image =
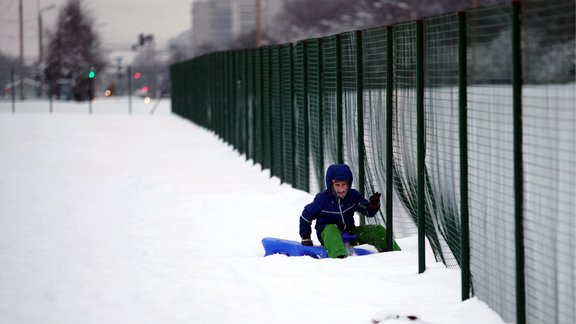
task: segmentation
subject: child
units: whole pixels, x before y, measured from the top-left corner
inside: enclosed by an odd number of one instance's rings
[[[386,250],[386,229],[379,225],[368,225],[354,226],[354,215],[357,211],[369,217],[374,217],[380,208],[380,193],[376,192],[370,197],[370,201],[366,200],[360,192],[351,188],[353,180],[352,172],[347,164],[335,164],[328,167],[326,174],[326,190],[317,194],[313,202],[305,206],[300,219],[300,235],[302,239],[301,244],[312,247],[311,232],[312,221],[316,221],[315,227],[317,236],[320,242],[326,249],[330,258],[347,258],[347,249],[342,238],[343,233],[358,237],[349,241],[353,245],[368,244],[373,245],[380,253]],[[399,250],[398,246],[394,243],[393,250]]]

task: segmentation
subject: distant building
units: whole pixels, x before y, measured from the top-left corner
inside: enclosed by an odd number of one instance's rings
[[[192,10],[192,48],[194,52],[199,53],[223,49],[232,42],[232,6],[230,0],[214,0],[207,2],[194,2]]]
[[[254,33],[256,26],[256,0],[236,0],[233,4],[233,34],[234,38],[238,38],[244,34],[250,33]]]
[[[28,78],[24,78],[23,81],[23,86],[22,86],[24,94],[24,98],[29,99],[34,99],[39,97],[39,85],[40,85],[37,81]],[[10,82],[4,85],[3,97],[11,97],[13,90],[16,98],[20,98],[20,88],[21,80],[15,80],[14,83]]]
[[[229,49],[237,39],[253,33],[255,38],[256,22],[256,0],[209,0],[207,1],[194,1],[191,5],[191,28],[170,40],[170,50],[173,61],[179,61],[209,52]],[[281,0],[261,0],[261,21],[263,30],[272,23],[274,18],[282,7]]]

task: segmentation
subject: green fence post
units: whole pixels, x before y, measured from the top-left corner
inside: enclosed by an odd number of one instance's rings
[[[226,112],[227,110],[226,117],[227,130],[225,138],[226,142],[233,145],[233,139],[234,129],[232,123],[235,104],[234,95],[234,70],[233,57],[231,52],[226,52],[227,70],[227,91],[226,95],[227,99]]]
[[[425,130],[424,123],[425,119],[424,112],[424,82],[423,37],[423,20],[418,20],[416,24],[416,91],[417,125],[417,190],[418,236],[419,262],[419,273],[424,272],[426,268],[425,259],[425,233],[426,229],[425,220],[425,147]]]
[[[365,193],[365,157],[364,134],[363,105],[363,45],[362,40],[363,33],[359,30],[355,31],[356,47],[356,100],[357,110],[358,154],[358,167],[359,189],[363,195]],[[361,215],[360,220],[361,225],[365,225],[365,219],[364,215]]]
[[[269,139],[268,156],[268,167],[270,171],[270,177],[274,176],[273,175],[273,148],[274,144],[273,137],[273,131],[272,124],[273,126],[272,109],[272,61],[273,63],[272,56],[272,48],[268,46],[268,54],[267,52],[268,59],[268,72],[267,70],[268,78],[268,108],[267,106],[268,112],[268,133],[267,135]]]
[[[319,187],[323,188],[322,182],[324,169],[327,167],[324,164],[325,160],[324,153],[324,138],[322,134],[324,133],[323,119],[324,117],[323,109],[324,101],[324,88],[322,78],[324,71],[324,66],[322,58],[324,49],[323,48],[323,44],[321,40],[317,38],[318,50],[317,57],[318,67],[318,71],[319,89],[320,87],[319,94],[318,105],[319,113],[318,111],[319,119],[319,130],[320,136],[319,140],[320,160],[321,168],[318,169],[322,171],[322,175],[318,174],[319,182]]]
[[[16,90],[15,81],[15,75],[14,68],[11,68],[11,90],[10,88],[11,94],[11,104],[12,110],[10,111],[14,114],[16,112],[15,99],[15,88]],[[49,88],[50,90],[49,94],[50,98],[50,103],[51,101],[52,95],[51,91],[52,87],[52,80],[50,80]]]
[[[243,53],[243,69],[244,103],[244,115],[245,124],[243,132],[244,132],[244,144],[245,148],[246,160],[247,161],[251,158],[250,141],[251,132],[249,132],[249,129],[253,128],[250,118],[249,95],[250,97],[249,87],[251,78],[249,76],[249,70],[248,66],[249,58],[249,51],[246,49],[242,51]]]
[[[277,118],[276,123],[277,131],[279,134],[276,139],[279,141],[275,144],[277,152],[276,153],[280,155],[277,161],[280,165],[276,165],[277,174],[281,184],[287,183],[285,174],[286,166],[285,146],[287,141],[284,138],[284,117],[283,94],[283,73],[282,68],[283,66],[282,45],[276,45],[276,52],[277,61],[276,70],[276,87],[277,85],[276,94],[277,108],[276,116]],[[274,157],[272,161],[276,161]]]
[[[521,1],[512,1],[512,51],[513,105],[513,111],[514,173],[515,209],[515,239],[516,261],[516,322],[520,324],[526,323],[525,290],[525,275],[524,270],[525,262],[524,258],[523,211],[523,195],[522,140],[522,73],[521,30],[520,25],[521,5]]]
[[[217,55],[218,69],[218,83],[214,85],[214,92],[217,99],[218,115],[218,135],[221,140],[223,137],[225,126],[224,119],[225,109],[225,99],[223,96],[222,90],[226,81],[225,76],[225,67],[223,57],[224,56],[220,54],[215,54]]]
[[[127,79],[128,101],[129,111],[131,114],[132,108],[132,71],[131,66],[130,64],[127,68]]]
[[[261,46],[258,50],[259,54],[258,58],[259,60],[259,66],[258,81],[260,91],[259,92],[259,104],[260,122],[259,143],[260,143],[259,150],[261,169],[264,170],[266,165],[266,156],[265,143],[266,145],[265,136],[265,109],[264,82],[265,73],[264,66],[264,60],[265,48]]]
[[[291,176],[291,184],[294,188],[296,185],[296,160],[295,156],[296,146],[296,136],[297,128],[296,130],[295,106],[295,64],[294,53],[295,53],[293,44],[288,44],[289,60],[290,65],[289,69],[290,73],[290,105],[289,110],[290,108],[291,123],[290,121],[291,129],[291,146],[290,150]]]
[[[304,139],[304,143],[300,143],[304,146],[304,157],[303,161],[305,170],[304,173],[305,174],[304,181],[299,188],[309,193],[310,189],[310,155],[309,122],[309,113],[308,86],[308,41],[302,41],[302,50],[303,52],[301,65],[302,63],[303,83],[302,87],[303,89],[302,97],[303,107],[302,106],[303,111],[302,116],[304,117],[302,121],[304,123],[303,127]]]
[[[335,52],[336,76],[336,98],[337,120],[337,141],[336,139],[337,147],[337,160],[339,164],[344,163],[343,150],[343,106],[342,75],[341,42],[341,35],[335,35]]]
[[[394,47],[394,31],[392,26],[387,26],[386,31],[387,44],[386,45],[386,108],[385,106],[386,112],[386,228],[387,232],[386,237],[386,247],[387,251],[393,251],[393,114],[394,110],[393,105],[394,64],[393,59]]]
[[[241,150],[239,146],[240,142],[239,137],[238,123],[240,107],[239,108],[238,91],[238,79],[239,75],[238,70],[238,56],[236,51],[230,51],[231,67],[231,97],[232,103],[231,107],[232,111],[229,121],[231,126],[231,142],[233,149],[237,151],[241,154]]]
[[[460,158],[460,196],[461,204],[460,208],[461,218],[461,282],[462,301],[470,298],[470,262],[469,231],[468,186],[468,165],[467,110],[467,54],[466,12],[458,12],[458,35],[459,81],[459,124]]]
[[[252,115],[251,124],[252,130],[251,134],[252,134],[251,140],[252,146],[252,150],[253,166],[257,163],[257,151],[258,153],[257,142],[258,134],[256,133],[257,117],[257,111],[256,104],[257,106],[256,94],[256,83],[258,79],[256,71],[256,57],[255,53],[257,49],[252,49],[249,53],[249,57],[251,69],[251,87],[249,93],[250,98]]]

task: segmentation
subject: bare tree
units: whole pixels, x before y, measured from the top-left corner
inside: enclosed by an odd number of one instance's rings
[[[509,3],[509,0],[477,0],[473,1],[445,0],[428,1],[418,0],[359,0],[355,1],[343,0],[285,0],[281,18],[274,27],[272,33],[273,38],[277,39],[281,42],[293,42],[300,39],[322,37],[347,31],[391,25],[397,23],[467,9],[473,6],[484,6]]]
[[[82,5],[81,0],[70,0],[60,11],[55,32],[50,37],[46,61],[47,69],[46,74],[52,94],[60,93],[61,87],[70,87],[71,94],[75,100],[85,100],[90,97],[88,72],[93,71],[97,73],[102,71],[105,65],[100,48],[100,40],[94,29],[94,20],[89,12]]]

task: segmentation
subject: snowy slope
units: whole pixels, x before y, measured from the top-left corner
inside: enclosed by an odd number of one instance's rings
[[[472,324],[503,323],[499,316],[478,299],[460,302],[460,273],[428,259],[428,271],[418,274],[416,237],[399,240],[403,251],[337,260],[317,260],[307,257],[263,256],[260,238],[272,236],[298,240],[298,218],[302,208],[314,196],[284,185],[207,131],[170,113],[169,101],[162,102],[153,116],[148,113],[152,107],[135,102],[134,115],[128,115],[125,100],[101,100],[94,103],[92,115],[87,114],[87,104],[54,103],[54,114],[48,114],[47,102],[26,102],[12,115],[9,102],[0,102],[0,323],[50,324],[237,323],[401,323]],[[416,321],[407,320],[407,315],[417,315]]]

